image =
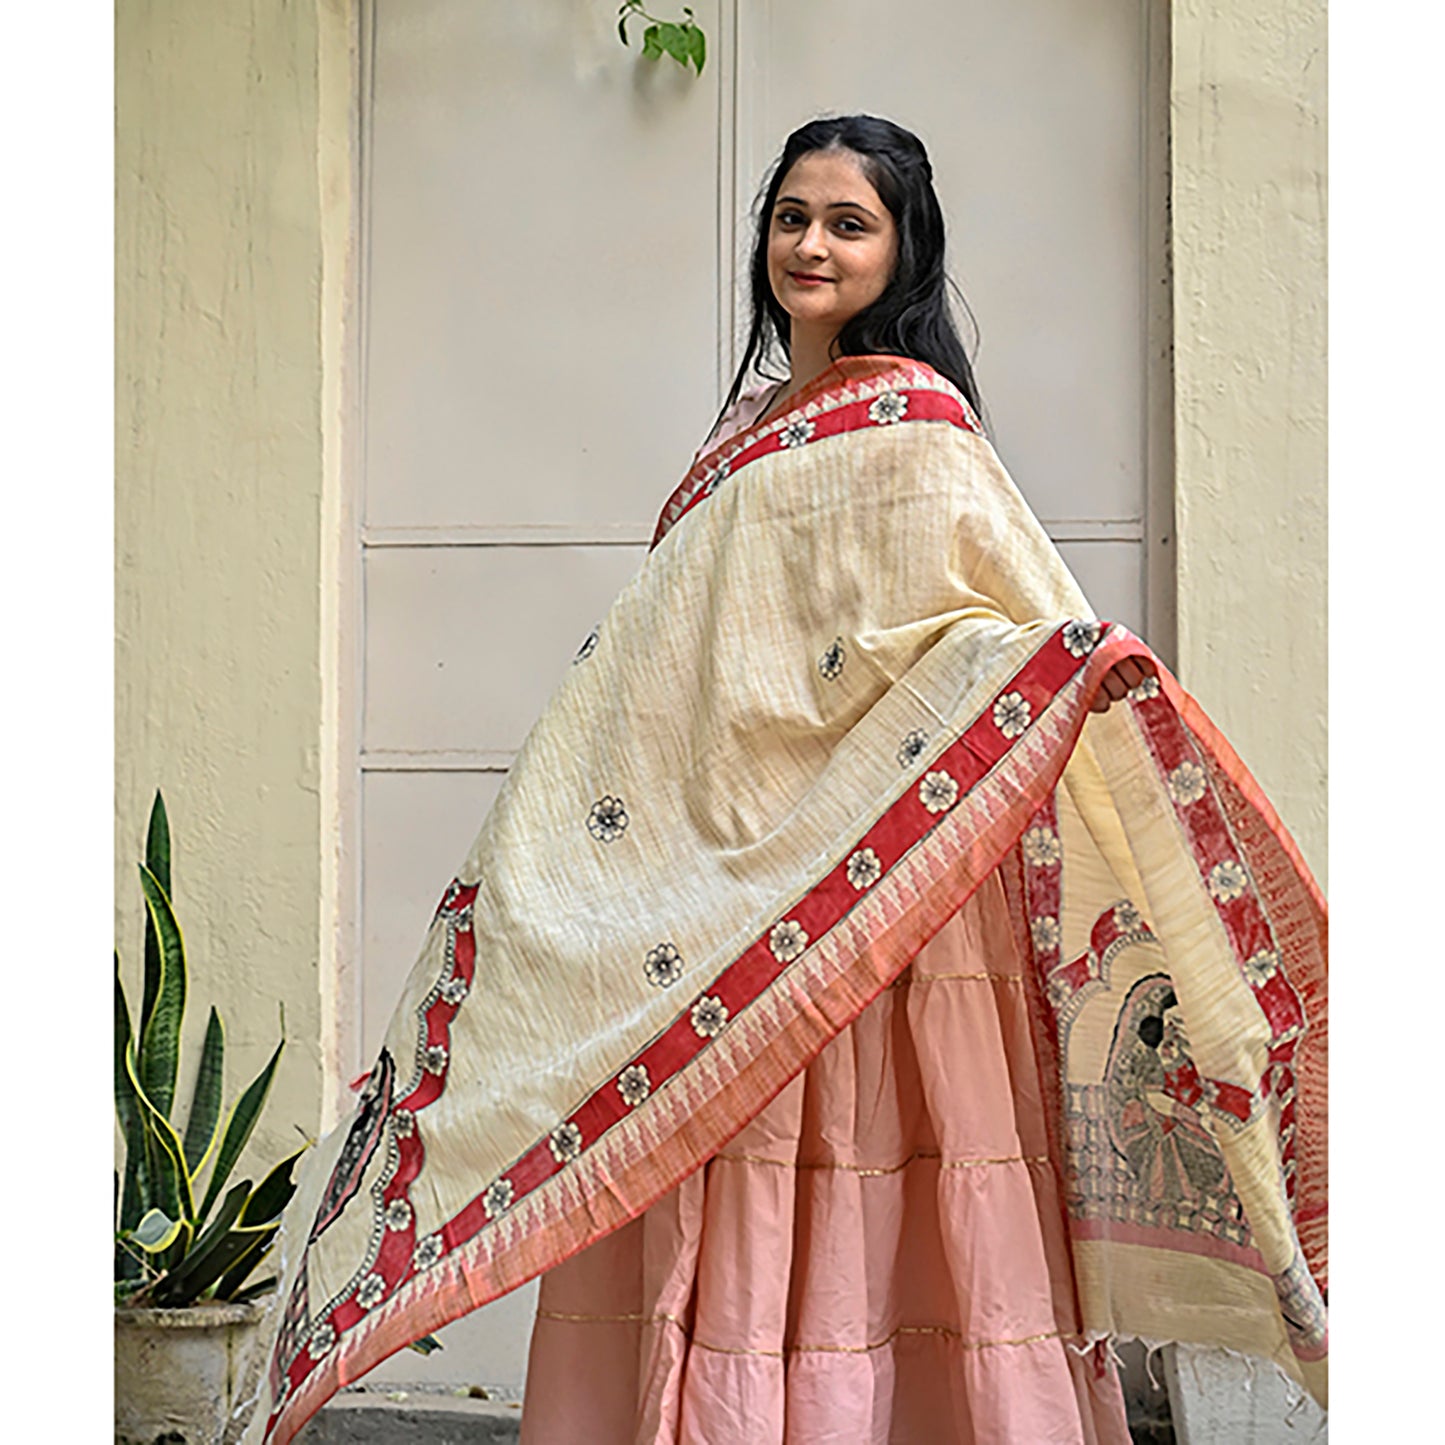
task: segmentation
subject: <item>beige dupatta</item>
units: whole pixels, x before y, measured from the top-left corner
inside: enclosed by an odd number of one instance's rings
[[[411,1340],[510,1290],[638,1215],[716,1152],[879,993],[990,871],[1001,869],[1032,964],[1029,987],[1041,1054],[1056,1086],[1048,1103],[1054,1157],[1064,1181],[1086,1332],[1217,1344],[1273,1360],[1323,1398],[1325,919],[1324,901],[1279,820],[1230,747],[1164,669],[1102,717],[1087,710],[1105,672],[1148,648],[1119,625],[1099,623],[955,389],[927,367],[891,358],[855,358],[798,397],[795,409],[703,456],[665,507],[653,552],[584,647],[533,731],[432,923],[356,1112],[310,1153],[286,1221],[267,1372],[248,1440],[286,1442],[332,1393]]]

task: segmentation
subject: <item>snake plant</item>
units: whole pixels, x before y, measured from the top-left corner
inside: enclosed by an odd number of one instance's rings
[[[142,1004],[134,1031],[116,956],[114,1085],[116,1109],[125,1145],[124,1174],[117,1173],[116,1300],[127,1305],[178,1308],[208,1300],[242,1302],[272,1287],[275,1277],[252,1281],[252,1274],[270,1250],[283,1208],[293,1193],[292,1169],[303,1148],[274,1166],[257,1186],[247,1179],[225,1187],[265,1105],[284,1046],[284,1036],[261,1071],[228,1111],[221,1108],[225,1035],[217,1010],[210,1010],[192,1096],[183,1122],[175,1110],[181,1033],[188,988],[185,946],[171,900],[169,824],[159,790],[152,807],[140,879],[146,910]]]

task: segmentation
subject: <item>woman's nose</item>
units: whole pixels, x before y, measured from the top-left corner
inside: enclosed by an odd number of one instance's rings
[[[823,222],[819,220],[810,224],[800,236],[796,247],[800,254],[811,257],[817,257],[825,255],[827,251],[826,240],[826,233]]]

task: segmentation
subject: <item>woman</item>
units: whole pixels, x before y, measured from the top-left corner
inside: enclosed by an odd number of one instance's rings
[[[355,1119],[315,1151],[290,1213],[276,1345],[253,1437],[286,1440],[333,1389],[416,1336],[545,1270],[522,1428],[529,1442],[1126,1441],[1121,1397],[1103,1342],[1113,1335],[1212,1342],[1269,1358],[1322,1393],[1324,903],[1267,800],[1205,716],[1124,629],[1098,622],[982,436],[974,381],[946,308],[942,223],[923,146],[887,121],[817,121],[790,136],[760,209],[749,345],[720,423],[662,513],[654,549],[549,705],[438,912]],[[742,391],[772,341],[790,362],[781,385]]]

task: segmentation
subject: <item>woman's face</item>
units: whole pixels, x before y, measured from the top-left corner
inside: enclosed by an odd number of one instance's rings
[[[792,319],[795,335],[801,326],[832,338],[846,322],[882,295],[892,274],[898,247],[896,224],[867,177],[855,152],[831,149],[802,156],[783,177],[769,222],[767,261],[769,278],[775,297]]]

